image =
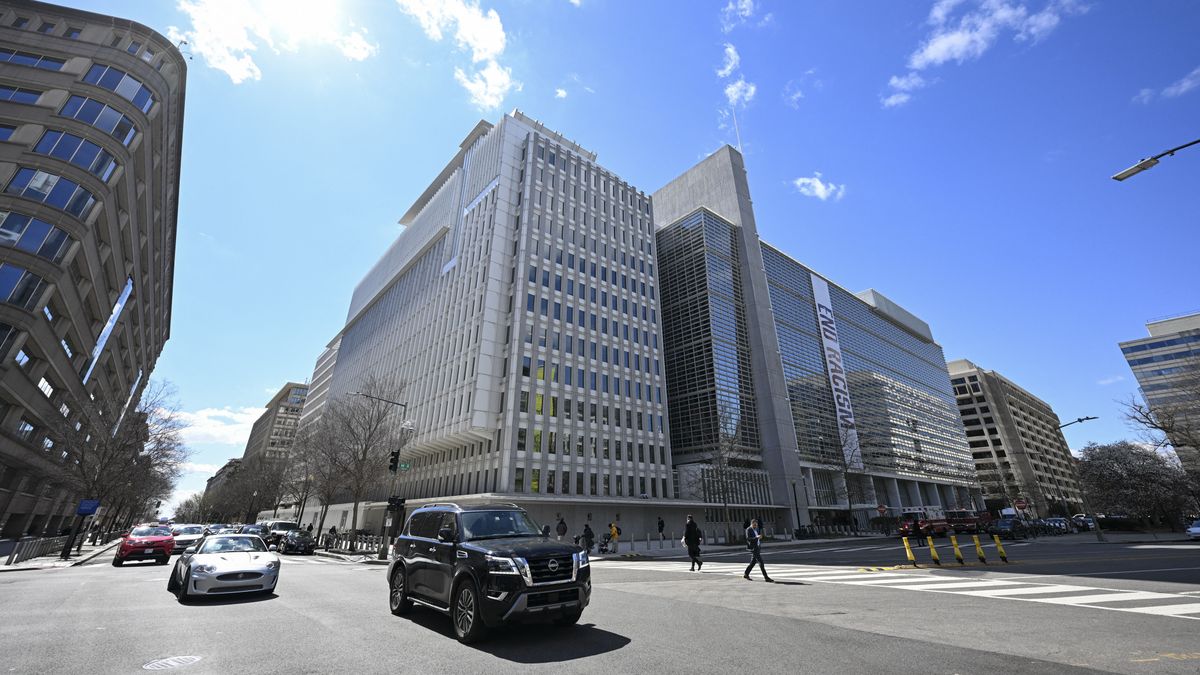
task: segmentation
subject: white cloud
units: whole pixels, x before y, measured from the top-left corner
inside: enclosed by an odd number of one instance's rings
[[[254,423],[266,408],[243,407],[235,409],[228,407],[223,408],[208,408],[193,412],[183,412],[177,413],[186,427],[181,431],[184,441],[192,444],[199,443],[244,446]]]
[[[911,92],[924,86],[926,82],[915,72],[942,65],[952,61],[960,64],[980,57],[990,49],[1003,34],[1011,33],[1014,41],[1039,42],[1052,33],[1066,16],[1086,12],[1087,8],[1077,0],[1049,0],[1040,11],[1032,12],[1023,4],[1009,0],[983,0],[955,17],[963,0],[938,0],[930,11],[928,22],[934,29],[910,56],[907,65],[911,72],[902,77],[893,76],[888,83],[893,92],[880,98],[883,107],[893,107],[904,104],[911,99]]]
[[[554,96],[557,99],[564,99],[568,97],[568,93],[565,89],[561,88],[556,88]]]
[[[800,101],[806,97],[805,90],[811,86],[812,89],[821,89],[823,85],[823,81],[815,77],[817,72],[816,68],[810,68],[800,77],[787,82],[782,93],[782,98],[786,104],[795,109],[799,108]]]
[[[1096,384],[1102,386],[1106,386],[1124,381],[1125,377],[1121,375],[1117,375],[1111,377],[1103,378],[1097,381]]]
[[[740,62],[740,57],[734,45],[725,42],[724,47],[724,62],[722,67],[715,72],[721,78],[729,77],[738,67]]]
[[[187,473],[215,474],[221,467],[221,465],[187,462],[186,462],[181,465],[182,470]]]
[[[520,90],[520,84],[511,78],[511,69],[500,65],[498,61],[506,46],[507,39],[500,17],[493,8],[483,12],[477,0],[397,0],[400,10],[418,20],[427,37],[435,41],[441,41],[446,33],[453,30],[456,44],[461,48],[470,52],[473,64],[484,63],[482,67],[469,74],[457,66],[454,72],[455,78],[469,93],[474,104],[485,110],[497,108],[512,89]]]
[[[331,46],[352,62],[370,58],[379,48],[366,40],[366,28],[358,28],[338,15],[339,4],[313,0],[247,0],[240,2],[223,2],[219,0],[181,0],[176,7],[189,18],[191,26],[182,29],[173,25],[168,28],[168,38],[175,43],[186,41],[188,49],[211,67],[226,73],[234,84],[261,79],[262,73],[252,54],[262,45],[276,52],[296,52],[309,45]]]
[[[731,106],[735,106],[739,104],[745,105],[752,101],[756,93],[756,84],[746,82],[744,78],[739,77],[737,81],[726,86],[724,91],[728,101]]]
[[[1169,97],[1177,97],[1200,86],[1200,65],[1188,74],[1163,90],[1163,95]]]
[[[798,177],[792,183],[802,195],[819,199],[825,201],[832,198],[836,201],[842,199],[846,190],[846,184],[839,185],[821,180],[822,173],[814,171],[813,177]]]
[[[568,0],[572,5],[576,7],[580,7],[582,3],[582,0]]]
[[[752,17],[754,13],[754,0],[729,0],[728,4],[723,8],[721,18],[723,32],[728,33],[738,26],[744,23]]]
[[[1149,104],[1154,97],[1155,93],[1153,89],[1149,88],[1142,88],[1132,99],[1133,102],[1144,104]]]

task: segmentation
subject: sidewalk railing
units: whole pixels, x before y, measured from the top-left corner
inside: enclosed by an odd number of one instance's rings
[[[5,565],[14,565],[35,557],[61,552],[62,547],[66,544],[68,537],[63,536],[48,538],[28,538],[19,540],[15,545],[6,560]]]
[[[365,554],[372,554],[376,553],[384,541],[384,537],[377,535],[358,535],[354,543],[354,551]],[[341,533],[334,535],[326,533],[320,537],[320,548],[342,550],[350,550],[352,541],[351,535]],[[389,536],[386,541],[389,547],[395,538]]]

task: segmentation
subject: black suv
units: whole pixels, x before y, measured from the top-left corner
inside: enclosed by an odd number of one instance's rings
[[[478,505],[434,504],[414,510],[393,547],[388,573],[390,610],[397,616],[406,613],[414,602],[450,615],[457,638],[466,644],[480,638],[487,629],[510,621],[533,618],[548,618],[563,626],[576,623],[590,600],[591,585],[589,559],[583,548],[550,540],[524,510],[513,504],[486,504]]]

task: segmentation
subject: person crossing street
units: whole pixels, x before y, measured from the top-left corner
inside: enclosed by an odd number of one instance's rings
[[[773,581],[767,574],[761,556],[761,527],[757,519],[752,519],[749,526],[746,529],[746,535],[747,547],[752,553],[751,561],[745,571],[744,578],[750,580],[750,574],[757,562],[765,582],[773,583]]]

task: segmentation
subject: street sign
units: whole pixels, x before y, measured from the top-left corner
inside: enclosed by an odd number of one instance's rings
[[[877,506],[877,512],[882,516],[886,514],[889,508],[885,505],[881,504]]]
[[[407,471],[411,469],[411,463],[398,463],[398,469],[403,472]]]
[[[81,499],[77,508],[77,515],[82,516],[93,515],[98,510],[101,501],[97,499]]]
[[[1017,498],[1013,503],[1015,508],[1019,510],[1023,510],[1028,506],[1027,502],[1023,499]]]

